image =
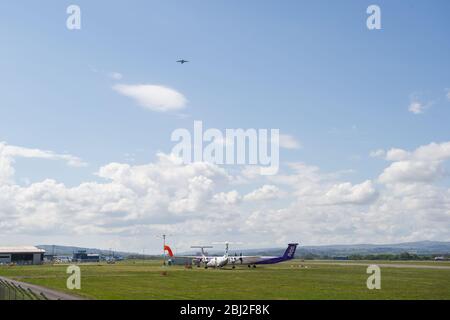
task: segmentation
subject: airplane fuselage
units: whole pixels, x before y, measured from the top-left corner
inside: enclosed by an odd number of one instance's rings
[[[228,264],[229,258],[227,257],[211,257],[207,263],[206,264],[207,267],[219,268],[223,267]]]
[[[238,265],[245,265],[249,266],[253,265],[254,266],[259,265],[274,264],[290,260],[294,258],[295,251],[298,244],[294,243],[289,245],[285,252],[282,256],[241,256],[243,255],[237,256],[230,256],[230,262],[233,266]]]

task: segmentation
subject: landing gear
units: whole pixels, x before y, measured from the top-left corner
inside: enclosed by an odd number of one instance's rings
[[[235,266],[233,264],[232,269],[235,269]]]
[[[251,265],[248,265],[248,268],[251,268]]]
[[[253,268],[256,268],[256,265],[253,265]]]

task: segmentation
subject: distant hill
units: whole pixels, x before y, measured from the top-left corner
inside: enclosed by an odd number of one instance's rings
[[[366,244],[344,245],[303,246],[299,245],[296,254],[297,257],[303,257],[308,255],[337,257],[338,256],[345,256],[357,254],[362,255],[389,254],[398,254],[406,252],[421,255],[450,255],[450,242],[426,241],[413,242],[394,244]],[[48,245],[39,245],[36,247],[46,250],[47,254],[66,255],[70,255],[79,250],[85,250],[89,253],[98,253],[104,255],[111,255],[110,250],[90,248],[85,248],[72,246]],[[277,256],[283,254],[286,248],[277,248],[249,249],[241,250],[231,247],[230,254],[259,255]],[[125,257],[143,257],[139,254],[130,252],[122,252],[114,251],[115,254]],[[223,249],[215,248],[214,250],[210,250],[208,254],[215,255],[223,255]],[[178,253],[180,255],[190,255],[199,253],[194,251],[188,251],[190,252]]]
[[[398,254],[406,252],[421,255],[446,255],[450,254],[450,242],[426,241],[421,241],[419,242],[413,242],[394,244],[365,244],[343,245],[302,246],[301,243],[297,249],[296,256],[300,257],[308,255],[327,256],[346,256],[354,254],[366,255],[373,254]],[[231,255],[235,253],[240,254],[241,252],[245,255],[262,255],[275,256],[282,255],[287,248],[276,248],[254,249],[239,250],[231,247],[230,251]],[[223,250],[210,251],[211,254],[223,254]]]
[[[334,256],[345,256],[353,254],[367,255],[384,254],[398,254],[406,252],[421,255],[442,255],[450,253],[450,242],[426,241],[421,241],[419,242],[413,242],[394,244],[383,244],[379,245],[375,244],[341,245],[319,246],[310,246],[300,247],[299,251],[299,255],[312,254]]]

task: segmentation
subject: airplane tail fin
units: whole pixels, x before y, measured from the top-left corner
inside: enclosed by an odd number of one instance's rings
[[[191,248],[201,249],[202,256],[206,256],[207,253],[203,250],[206,248],[214,248],[211,246],[191,246]]]
[[[292,244],[288,244],[288,246],[283,256],[283,257],[287,259],[291,259],[294,258],[295,252],[298,245],[298,243],[290,243]]]

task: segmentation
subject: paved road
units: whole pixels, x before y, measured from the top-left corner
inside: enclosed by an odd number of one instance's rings
[[[17,286],[20,285],[22,288],[27,289],[29,288],[31,290],[35,293],[39,295],[39,293],[43,293],[49,300],[83,300],[83,298],[75,296],[43,287],[37,285],[29,284],[24,282],[18,281],[3,277],[0,276],[0,280],[2,280],[7,282],[12,283]]]
[[[398,268],[405,268],[426,269],[443,269],[450,270],[450,266],[435,265],[435,266],[431,265],[427,265],[407,264],[394,264],[396,263],[389,264],[383,263],[379,264],[375,261],[372,263],[366,263],[344,262],[311,262],[307,261],[309,262],[305,262],[305,264],[311,264],[332,265],[353,266],[363,266],[376,265],[380,267],[384,267],[389,268],[387,267]]]

